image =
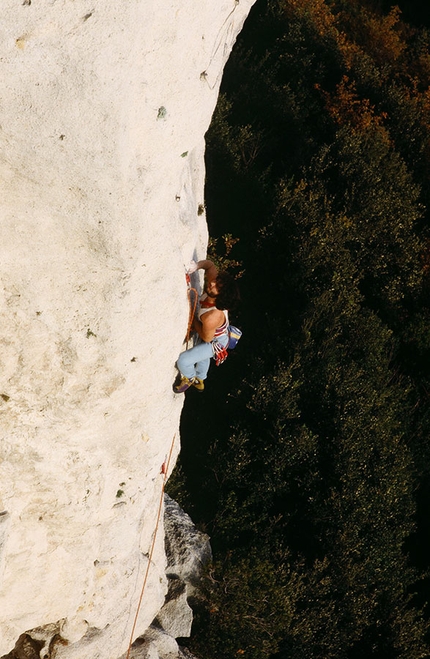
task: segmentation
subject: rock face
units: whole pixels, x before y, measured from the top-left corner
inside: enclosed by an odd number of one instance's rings
[[[209,536],[198,531],[191,519],[180,507],[177,503],[166,494],[164,500],[165,548],[167,561],[166,574],[169,579],[179,579],[184,585],[187,599],[192,600],[199,588],[203,571],[212,558]]]
[[[212,557],[209,536],[197,530],[190,517],[165,493],[164,498],[164,521],[166,556],[167,560],[166,573],[168,580],[168,591],[163,605],[152,624],[143,636],[137,639],[131,648],[130,659],[195,659],[188,649],[179,647],[176,639],[190,636],[193,616],[189,601],[196,601],[200,598],[199,587],[202,581],[203,571]]]
[[[0,110],[0,443],[0,656],[10,652],[19,638],[22,646],[42,648],[39,656],[73,659],[116,659],[127,650],[162,489],[161,468],[172,448],[171,470],[180,448],[178,429],[183,398],[173,394],[174,364],[182,347],[189,313],[183,267],[192,258],[204,257],[207,235],[204,213],[204,138],[216,101],[224,64],[254,0],[106,0],[100,4],[81,0],[2,0],[0,19],[0,71],[2,83]],[[168,587],[162,531],[158,534],[145,595],[136,626],[136,637],[143,634],[162,607]]]

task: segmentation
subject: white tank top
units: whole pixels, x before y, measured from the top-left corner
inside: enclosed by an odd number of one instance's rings
[[[208,297],[205,292],[200,298],[199,302],[201,303],[199,308],[198,315],[199,321],[203,314],[214,309],[216,309],[216,305],[205,306],[201,306],[204,305]],[[224,315],[225,319],[224,323],[218,328],[216,328],[215,333],[216,336],[219,336],[224,333],[224,326],[227,333],[227,328],[229,324],[228,312],[227,310],[223,310]]]

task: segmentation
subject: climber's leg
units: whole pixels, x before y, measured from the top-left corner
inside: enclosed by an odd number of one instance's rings
[[[210,359],[213,355],[212,343],[201,342],[192,348],[181,353],[177,362],[177,367],[181,374],[191,380],[194,377],[204,380],[206,378],[210,363]]]

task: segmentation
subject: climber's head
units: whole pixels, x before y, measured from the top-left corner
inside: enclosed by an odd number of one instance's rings
[[[237,282],[229,273],[221,271],[218,274],[216,278],[212,283],[212,289],[206,292],[210,295],[215,297],[215,303],[217,308],[221,310],[230,310],[237,306],[240,300],[239,288]]]

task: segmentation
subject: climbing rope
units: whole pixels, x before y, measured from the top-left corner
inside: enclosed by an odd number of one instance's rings
[[[152,562],[152,558],[155,546],[156,539],[163,505],[165,484],[166,484],[171,458],[176,437],[176,432],[173,437],[168,457],[166,458],[161,467],[160,473],[163,475],[163,479],[158,510],[155,528],[149,554],[143,583],[132,628],[126,659],[129,659],[135,631],[140,610],[148,578],[150,566]]]
[[[235,4],[234,8],[230,12],[225,19],[219,29],[212,52],[210,56],[208,66],[206,70],[201,73],[200,78],[205,81],[210,89],[213,90],[217,84],[219,79],[223,72],[224,67],[219,71],[213,84],[211,85],[208,80],[208,75],[207,70],[211,65],[222,45],[226,46],[226,41],[233,28],[233,21],[224,29],[231,16],[236,10],[239,4],[239,0],[234,0]]]
[[[187,291],[189,303],[190,310],[189,314],[189,318],[186,337],[185,341],[188,345],[190,339],[192,326],[194,317],[196,310],[198,298],[198,293],[196,289],[191,286],[191,280],[189,274],[186,274],[186,277],[188,289]],[[192,300],[191,292],[193,295],[194,299]]]
[[[151,565],[163,504],[165,484],[167,480],[168,472],[175,441],[176,432],[173,437],[168,457],[162,464],[160,473],[163,475],[163,479],[155,527],[150,549],[144,578],[130,637],[126,658],[129,659],[138,618],[140,611]],[[190,310],[186,338],[187,344],[190,338],[193,320],[196,311],[198,299],[198,292],[195,288],[191,287],[191,280],[190,275],[186,272],[187,290]]]

